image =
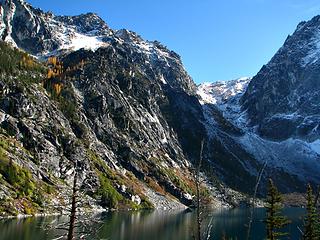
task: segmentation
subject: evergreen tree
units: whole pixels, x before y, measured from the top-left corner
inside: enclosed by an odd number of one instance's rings
[[[319,234],[320,236],[320,232],[318,232],[319,225],[317,212],[316,209],[312,188],[310,184],[308,184],[307,189],[307,214],[305,220],[304,232],[303,239],[306,240],[318,240],[320,239]]]
[[[274,182],[270,179],[269,178],[268,189],[266,204],[266,221],[265,219],[267,234],[267,240],[276,240],[280,238],[281,237],[286,236],[289,234],[280,230],[289,223],[288,219],[281,214],[282,206],[282,199],[281,195],[273,183]]]

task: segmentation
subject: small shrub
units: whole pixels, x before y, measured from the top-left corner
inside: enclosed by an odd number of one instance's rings
[[[139,206],[140,209],[154,209],[154,205],[145,197],[142,197],[141,200],[141,204]]]
[[[121,201],[123,200],[123,196],[117,192],[117,191],[112,185],[109,179],[108,179],[102,175],[99,176],[100,183],[100,187],[97,192],[98,195],[101,196],[101,205],[105,207],[116,209],[118,206],[119,201]]]
[[[24,213],[28,215],[33,215],[35,214],[35,210],[31,203],[30,203],[25,200],[23,200],[22,203],[24,209]]]
[[[55,189],[54,186],[47,184],[45,184],[44,191],[49,194],[50,194],[54,193]]]
[[[9,161],[6,157],[4,158],[0,158],[0,172],[7,182],[17,189],[17,190],[18,197],[28,196],[32,196],[33,192],[35,189],[35,185],[33,181],[31,173],[27,170],[22,168],[11,161]],[[2,148],[0,155],[5,156]]]
[[[31,199],[32,199],[33,203],[37,204],[38,206],[43,207],[44,205],[45,200],[45,196],[43,194],[40,190],[36,190]]]

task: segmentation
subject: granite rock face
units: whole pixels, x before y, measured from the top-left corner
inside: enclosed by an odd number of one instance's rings
[[[36,57],[37,70],[26,68],[19,61],[17,70],[8,72],[0,71],[0,134],[4,156],[17,165],[29,171],[34,179],[59,191],[58,195],[46,204],[52,207],[57,203],[67,202],[75,168],[80,169],[79,184],[84,191],[89,205],[100,204],[112,208],[102,200],[111,194],[110,202],[130,202],[128,207],[147,206],[149,200],[159,208],[172,203],[168,208],[192,204],[192,197],[194,193],[193,179],[189,169],[199,160],[201,140],[205,142],[203,154],[203,176],[216,204],[225,206],[234,202],[241,202],[242,196],[226,187],[252,194],[258,173],[264,168],[260,194],[265,191],[263,182],[270,176],[274,176],[279,187],[285,192],[304,191],[305,182],[319,183],[319,108],[318,53],[319,17],[300,24],[294,34],[287,39],[284,45],[270,62],[254,77],[196,86],[184,68],[180,56],[157,41],[145,41],[138,34],[128,30],[113,30],[96,14],[90,13],[77,16],[56,16],[42,11],[21,0],[1,0],[0,5],[0,35],[3,41]],[[50,65],[44,63],[52,56],[56,56],[63,65],[64,73],[50,80],[46,74]],[[0,191],[0,202],[14,200],[16,190],[6,177],[0,179],[5,183]]]
[[[319,71],[320,62],[319,59],[320,54],[319,45],[320,17],[316,16],[311,20],[307,22],[301,22],[292,36],[289,36],[283,45],[267,65],[263,66],[259,73],[253,78],[241,100],[243,104],[243,109],[247,110],[251,123],[258,126],[261,135],[274,140],[284,140],[293,137],[305,139],[309,142],[319,138],[319,102],[320,98],[319,91],[320,86]]]
[[[320,169],[319,126],[319,90],[320,86],[319,69],[320,16],[316,16],[309,21],[300,23],[294,33],[286,39],[284,44],[270,61],[251,79],[244,78],[226,82],[219,82],[211,84],[203,84],[199,86],[198,91],[207,121],[208,129],[215,129],[209,126],[217,126],[216,130],[212,132],[213,137],[217,138],[217,131],[222,130],[225,138],[232,139],[234,143],[223,145],[230,147],[240,145],[240,149],[232,154],[239,160],[234,162],[243,162],[247,172],[255,174],[266,165],[264,178],[273,177],[281,189],[286,192],[295,191],[302,191],[306,182],[312,182],[315,186],[320,180],[318,173]],[[251,158],[240,153],[246,152]],[[222,126],[222,122],[229,130]],[[251,163],[256,163],[258,167]]]
[[[30,171],[33,178],[62,190],[60,192],[66,200],[71,185],[75,168],[80,169],[79,180],[80,187],[99,204],[101,203],[101,186],[106,186],[106,181],[117,193],[111,192],[118,200],[130,205],[143,207],[150,201],[157,207],[172,202],[172,206],[184,206],[177,204],[177,200],[186,205],[193,204],[189,196],[193,194],[192,177],[189,169],[192,163],[198,160],[201,140],[206,136],[201,106],[196,95],[196,86],[184,68],[179,55],[157,42],[145,41],[135,33],[127,30],[113,31],[95,14],[90,13],[72,17],[58,16],[35,9],[24,1],[15,0],[1,1],[1,24],[0,32],[3,40],[45,62],[49,57],[54,56],[63,64],[64,74],[50,79],[44,75],[48,67],[38,62],[45,70],[40,73],[20,69],[10,74],[4,72],[1,76],[1,127],[4,141],[14,138],[21,146],[22,151],[28,152],[29,158],[20,159],[11,154],[11,148],[3,150],[8,159]],[[36,77],[27,83],[21,80],[25,73]],[[154,198],[154,193],[162,194],[162,198]],[[7,196],[10,200],[14,195],[14,190]],[[57,85],[60,89],[58,94],[56,90]],[[126,203],[122,198],[129,199]]]

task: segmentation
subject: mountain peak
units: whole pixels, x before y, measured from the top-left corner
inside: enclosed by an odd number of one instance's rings
[[[250,77],[243,77],[233,80],[221,81],[217,81],[212,83],[206,82],[198,86],[198,90],[197,93],[200,97],[200,102],[203,104],[221,104],[238,95],[242,95],[246,89],[251,79]]]
[[[319,69],[320,65],[320,16],[316,16],[310,20],[299,24],[295,32],[287,39],[283,45],[267,65],[262,68],[257,75],[253,78],[241,100],[243,104],[243,109],[247,110],[248,115],[253,125],[257,125],[259,130],[263,135],[274,139],[279,138],[278,132],[274,130],[274,126],[281,126],[281,123],[286,123],[286,134],[282,136],[281,140],[292,137],[299,137],[308,139],[320,135],[317,129],[318,120],[317,119],[320,99],[319,90],[320,86],[319,77],[320,73]]]
[[[90,33],[96,35],[109,35],[110,30],[108,26],[103,19],[100,18],[97,14],[93,13],[86,13],[88,14],[83,14],[75,16],[56,16],[54,20],[61,22],[67,26],[64,27],[70,28],[74,28],[80,33]]]
[[[68,50],[77,50],[81,48],[86,48],[94,50],[105,45],[103,37],[109,36],[111,31],[107,25],[97,14],[93,13],[82,14],[77,16],[55,16],[52,14],[44,13],[42,10],[33,8],[32,6],[20,0],[2,0],[2,7],[0,13],[0,35],[1,39],[36,56],[48,56],[53,54],[57,54],[61,51]]]

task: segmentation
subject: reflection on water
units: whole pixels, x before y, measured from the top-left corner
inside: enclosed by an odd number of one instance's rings
[[[191,240],[194,232],[194,225],[196,217],[194,212],[186,211],[181,212],[159,211],[143,211],[139,212],[121,212],[107,213],[101,216],[103,222],[103,226],[93,226],[99,229],[98,236],[87,238],[90,239],[130,240]],[[62,233],[60,232],[45,232],[44,227],[48,222],[60,223],[68,219],[64,217],[48,217],[46,218],[34,218],[15,220],[4,220],[0,221],[0,239],[3,240],[38,240],[52,239]],[[220,239],[224,233],[230,238],[235,239],[245,239],[246,233],[246,225],[248,221],[249,213],[249,209],[232,209],[234,210],[207,211],[206,217],[204,221],[204,226],[211,221],[213,225],[211,232],[211,239]],[[302,224],[303,209],[295,208],[285,209],[284,214],[290,218],[293,223],[287,229],[291,235],[291,239],[299,239],[300,235],[297,226]],[[252,239],[258,240],[264,238],[265,227],[263,221],[265,214],[264,208],[255,210],[255,217],[252,228]]]
[[[100,232],[100,237],[107,239],[117,239],[121,240],[138,239],[178,239],[191,239],[192,234],[193,214],[185,212],[154,211],[156,212],[146,212],[122,213],[108,214],[105,218],[105,223]]]

